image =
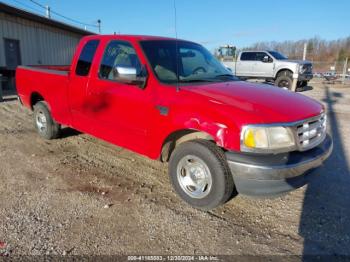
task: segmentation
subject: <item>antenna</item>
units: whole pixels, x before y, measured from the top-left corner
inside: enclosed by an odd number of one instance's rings
[[[99,18],[97,21],[97,25],[99,34],[101,34],[101,21]]]
[[[179,64],[178,62],[179,58],[178,49],[178,41],[177,24],[177,13],[176,4],[176,0],[173,0],[174,8],[174,14],[175,30],[176,42],[175,40],[176,46],[175,44],[176,50],[176,72],[177,80],[176,87],[176,91],[179,92]]]

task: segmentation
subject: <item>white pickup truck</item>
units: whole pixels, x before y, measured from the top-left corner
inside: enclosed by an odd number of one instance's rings
[[[243,51],[239,53],[236,62],[231,62],[225,61],[224,64],[237,76],[243,80],[250,79],[263,79],[267,81],[273,81],[276,86],[287,89],[291,89],[293,81],[293,78],[297,80],[297,87],[302,87],[306,86],[308,81],[312,79],[313,76],[312,71],[312,64],[310,61],[296,60],[290,60],[286,57],[278,52],[274,51]]]

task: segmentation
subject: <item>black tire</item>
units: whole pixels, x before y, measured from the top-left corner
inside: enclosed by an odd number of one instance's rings
[[[281,88],[285,88],[289,90],[291,90],[292,84],[293,82],[292,77],[288,76],[290,75],[285,75],[281,74],[283,75],[278,76],[276,80],[275,81],[275,85]]]
[[[56,122],[54,121],[48,108],[47,103],[43,101],[38,101],[34,106],[34,124],[39,135],[44,138],[48,140],[54,139],[58,137],[60,133],[61,126]],[[44,125],[44,118],[46,122]]]
[[[240,81],[247,81],[247,78],[243,77],[238,77]]]
[[[307,86],[308,82],[309,81],[298,81],[297,86],[298,88],[302,88]]]
[[[192,140],[194,141],[185,142],[176,147],[170,158],[169,165],[169,172],[170,180],[177,194],[187,203],[196,208],[203,210],[210,210],[228,201],[233,194],[234,186],[233,178],[229,168],[223,151],[212,142],[205,140]],[[184,158],[193,156],[199,159],[205,163],[209,171],[211,179],[211,185],[207,192],[203,191],[206,195],[201,198],[192,197],[186,192],[178,177],[179,176],[185,177],[186,175],[182,175],[181,162]],[[177,173],[181,170],[180,174]]]

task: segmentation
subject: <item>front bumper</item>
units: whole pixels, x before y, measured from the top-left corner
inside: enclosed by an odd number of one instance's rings
[[[307,74],[298,74],[298,81],[308,81],[312,79],[313,78],[313,74],[311,73]]]
[[[316,147],[307,151],[301,152],[297,151],[273,155],[245,154],[230,152],[226,152],[226,156],[238,193],[251,196],[271,196],[285,193],[300,187],[308,183],[311,177],[308,171],[319,166],[328,158],[332,151],[333,147],[333,143],[331,138],[328,134],[324,141]]]

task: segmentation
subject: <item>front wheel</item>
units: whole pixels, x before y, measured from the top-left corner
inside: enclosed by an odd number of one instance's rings
[[[309,81],[298,81],[297,86],[299,88],[303,88],[307,86],[308,82]]]
[[[232,176],[227,164],[223,151],[212,142],[204,140],[195,140],[193,141],[185,142],[177,147],[171,156],[169,164],[169,173],[171,182],[178,195],[187,203],[196,208],[203,210],[210,210],[228,201],[231,196],[234,189],[234,185]]]
[[[50,139],[54,139],[58,137],[60,132],[60,125],[54,121],[49,110],[47,105],[44,101],[40,101],[34,105],[34,123],[36,128],[39,135],[44,138],[50,140]]]
[[[290,90],[292,86],[292,82],[293,82],[292,78],[287,75],[282,75],[278,77],[277,78],[275,81],[275,85],[281,88]]]

